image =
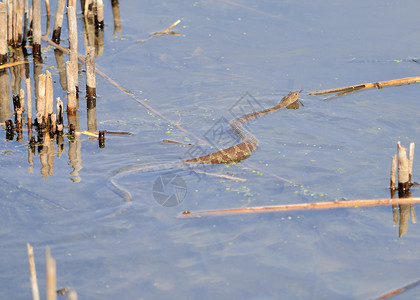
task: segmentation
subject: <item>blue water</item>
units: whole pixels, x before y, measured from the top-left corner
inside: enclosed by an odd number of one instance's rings
[[[52,175],[42,177],[40,155],[35,154],[33,168],[28,164],[27,144],[5,140],[5,131],[1,132],[0,218],[1,250],[0,299],[28,299],[30,295],[26,242],[34,246],[41,295],[45,295],[44,249],[49,246],[57,264],[57,285],[70,287],[78,292],[79,299],[217,299],[370,299],[420,278],[418,263],[419,226],[409,221],[407,233],[399,239],[391,207],[359,208],[188,219],[175,218],[184,210],[200,210],[350,199],[388,198],[390,161],[399,140],[406,146],[420,138],[417,107],[417,85],[363,91],[326,101],[321,96],[308,96],[311,91],[368,82],[374,82],[418,75],[419,64],[399,60],[417,56],[418,2],[371,1],[278,3],[274,1],[179,1],[175,3],[121,1],[122,34],[114,37],[111,4],[105,3],[105,44],[102,55],[96,58],[96,67],[165,116],[167,120],[150,111],[103,78],[97,77],[97,117],[99,130],[130,131],[132,136],[107,136],[105,149],[100,149],[96,140],[82,135],[73,144],[65,137],[65,149],[60,157],[55,155]],[[301,99],[304,105],[297,110],[284,110],[252,122],[248,128],[259,140],[259,149],[239,165],[211,167],[208,171],[236,176],[247,181],[237,181],[198,173],[178,172],[186,184],[186,195],[178,206],[168,207],[158,204],[151,189],[163,173],[138,174],[121,179],[119,183],[132,193],[134,201],[128,205],[106,185],[108,178],[120,167],[192,158],[191,149],[213,150],[224,141],[215,141],[215,125],[230,122],[242,96],[250,97],[264,108],[273,105],[292,89],[303,89]],[[46,49],[43,69],[51,71],[57,83],[58,74],[52,49]],[[178,19],[182,22],[172,29],[181,35],[155,37],[141,44],[151,33],[163,30]],[[79,146],[81,168],[75,172],[69,162],[69,150]],[[79,112],[81,130],[86,130],[86,104],[82,96]],[[161,139],[171,139],[194,145],[182,146],[161,143]],[[402,294],[401,298],[412,299],[418,292],[418,288]],[[64,98],[65,92],[55,83],[54,95]],[[79,32],[79,53],[84,53],[83,34]],[[413,167],[414,181],[419,171],[416,156]],[[412,188],[413,196],[418,196],[418,188]],[[80,77],[81,87],[85,81],[83,72]],[[177,129],[180,124],[187,132]]]

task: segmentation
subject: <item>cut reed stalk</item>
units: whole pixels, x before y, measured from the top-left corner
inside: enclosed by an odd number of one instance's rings
[[[85,57],[86,65],[86,93],[88,100],[92,100],[91,101],[96,99],[96,89],[95,68],[95,48],[90,46],[86,48],[86,59]],[[94,107],[96,106],[95,104]]]
[[[57,299],[56,286],[56,264],[55,259],[51,257],[51,253],[49,248],[47,248],[46,251],[46,290],[47,300],[55,300]]]
[[[11,2],[7,7],[8,11],[7,15],[11,17],[8,17],[7,19],[7,39],[8,45],[12,46],[13,32],[13,5]],[[7,0],[6,4],[6,6],[8,1]]]
[[[411,142],[413,143],[410,143],[409,152],[408,168],[409,176],[409,182],[411,185],[412,181],[412,170],[414,155],[415,143]]]
[[[76,90],[74,79],[73,64],[71,61],[67,61],[66,64],[66,68],[67,88],[67,110],[68,112],[72,112],[76,111],[77,107]]]
[[[52,37],[52,41],[53,41],[58,44],[60,44],[61,32],[62,25],[63,21],[63,16],[65,5],[65,0],[58,0],[57,3],[56,17],[55,18],[54,27]]]
[[[34,255],[33,248],[28,242],[27,244],[27,249],[29,265],[30,277],[31,288],[32,294],[32,299],[35,300],[39,300],[40,298],[38,285],[37,280],[36,269]]]
[[[47,123],[48,116],[53,113],[53,84],[51,74],[47,69],[46,74],[46,93],[45,106],[44,119],[46,122]]]
[[[73,77],[74,85],[76,88],[76,95],[78,91],[78,54],[77,23],[75,8],[72,6],[68,6],[67,9],[68,19],[68,23],[70,50],[70,61],[72,62],[73,66]]]
[[[42,63],[41,50],[41,5],[40,0],[33,0],[32,7],[32,21],[33,27],[32,48],[33,56],[38,62]]]
[[[16,10],[15,15],[16,21],[15,23],[16,25],[14,29],[15,33],[14,34],[14,43],[15,47],[18,47],[22,45],[22,25],[23,25],[22,21],[24,5],[23,0],[17,0],[16,6]]]
[[[45,93],[46,95],[45,84],[46,78],[45,74],[41,74],[38,78],[38,94],[36,98],[37,116],[37,121],[40,126],[42,124],[45,110]]]
[[[396,183],[396,178],[397,160],[397,155],[394,155],[392,158],[391,170],[390,179],[390,189],[392,190],[396,190],[395,181]]]
[[[410,186],[409,177],[409,166],[405,147],[401,146],[400,142],[397,143],[398,155],[398,190],[403,194],[407,191],[408,191]]]
[[[0,65],[6,63],[8,59],[8,54],[7,56],[8,50],[7,29],[7,3],[5,2],[0,2]]]

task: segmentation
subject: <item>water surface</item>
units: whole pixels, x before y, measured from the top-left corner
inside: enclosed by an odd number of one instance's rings
[[[25,243],[34,245],[40,287],[45,286],[44,249],[49,246],[57,263],[57,284],[75,289],[81,299],[133,299],[214,298],[287,299],[350,299],[371,298],[418,279],[420,272],[418,265],[419,227],[410,220],[407,233],[399,239],[391,207],[359,208],[191,219],[177,219],[176,215],[185,210],[200,210],[350,199],[389,198],[389,168],[399,140],[405,145],[418,140],[420,133],[416,108],[418,86],[414,85],[359,92],[324,102],[321,97],[307,95],[314,90],[418,75],[419,64],[399,60],[415,57],[418,47],[418,3],[414,1],[325,2],[225,1],[180,1],[176,3],[124,1],[120,3],[122,34],[114,36],[111,5],[105,4],[105,47],[95,63],[100,70],[165,116],[167,120],[156,115],[101,77],[97,78],[97,116],[99,129],[132,132],[132,136],[107,136],[105,149],[98,148],[97,141],[86,136],[80,136],[81,169],[75,173],[69,162],[69,141],[65,139],[65,152],[59,157],[55,156],[53,175],[42,177],[39,155],[35,156],[33,170],[28,170],[27,145],[14,141],[6,141],[2,131],[0,192],[1,252],[0,265],[4,271],[0,276],[1,298],[28,299],[30,295]],[[259,149],[247,160],[238,165],[213,167],[211,171],[236,176],[247,181],[237,181],[199,174],[180,173],[187,186],[187,195],[179,206],[163,207],[154,200],[152,186],[161,173],[149,173],[127,177],[120,183],[131,192],[135,201],[128,205],[107,187],[107,180],[116,169],[123,166],[171,161],[190,158],[190,148],[161,143],[161,139],[172,139],[197,145],[211,152],[211,135],[217,123],[233,119],[231,111],[243,96],[253,97],[263,108],[273,105],[292,89],[304,89],[301,96],[304,106],[296,110],[285,110],[251,122],[249,129],[260,141]],[[163,30],[178,19],[182,22],[172,29],[180,36],[160,36],[138,44],[154,32]],[[46,50],[44,70],[50,70],[58,83],[58,75],[52,50]],[[80,129],[86,129],[85,99],[80,98]],[[419,171],[415,158],[413,169],[414,181]],[[83,35],[80,31],[80,53],[84,53]],[[408,299],[417,293],[415,289],[402,295]],[[55,97],[66,93],[55,85]],[[177,123],[187,130],[187,134],[176,127]],[[200,143],[196,137],[206,141],[207,145]],[[413,189],[413,196],[418,196],[418,189]]]

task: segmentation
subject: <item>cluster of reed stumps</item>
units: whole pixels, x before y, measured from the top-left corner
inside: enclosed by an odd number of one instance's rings
[[[412,194],[409,187],[419,184],[416,182],[412,183],[412,169],[415,144],[410,142],[408,158],[407,157],[406,148],[404,147],[398,141],[397,146],[398,155],[394,155],[392,159],[390,182],[390,187],[391,199],[396,199],[396,191],[398,191],[398,198],[411,198]],[[408,226],[408,221],[411,215],[412,222],[416,224],[416,216],[414,208],[414,204],[399,204],[401,205],[392,204],[393,214],[393,219],[395,224],[399,224],[399,237],[403,236],[407,232]],[[398,187],[396,184],[397,164],[398,166]]]
[[[73,168],[72,175],[77,176],[77,172],[82,168],[80,155],[80,130],[78,113],[79,105],[79,62],[86,64],[87,132],[98,137],[99,147],[104,148],[104,131],[97,131],[96,104],[95,55],[102,55],[104,46],[103,35],[104,26],[103,11],[103,0],[81,0],[86,51],[85,58],[78,55],[78,37],[75,0],[67,0],[67,8],[64,0],[58,0],[52,39],[48,39],[50,24],[49,0],[45,0],[47,16],[45,35],[41,35],[41,0],[33,0],[30,6],[27,0],[0,1],[0,121],[6,132],[6,139],[12,140],[17,136],[16,141],[23,143],[23,128],[27,126],[28,138],[28,163],[33,166],[33,156],[37,146],[42,166],[41,175],[46,176],[52,175],[54,155],[60,156],[64,149],[64,136],[69,137],[69,163]],[[41,39],[53,46],[59,74],[59,82],[67,97],[67,106],[58,96],[54,102],[52,76],[48,70],[43,72],[43,60],[41,48]],[[56,293],[69,293],[69,299],[77,299],[77,294],[67,288],[56,290],[55,263],[47,249],[47,299],[56,299]],[[28,251],[33,299],[39,299],[39,292],[36,280],[36,273],[32,247],[28,243]],[[114,17],[114,34],[121,31],[118,0],[112,0],[112,9]],[[65,8],[66,7],[69,45],[65,47],[60,45]],[[33,75],[31,80],[29,63],[33,62]],[[63,54],[69,54],[69,61],[64,62]],[[35,104],[32,103],[32,87],[34,88]],[[54,141],[56,141],[58,150],[54,151]],[[68,124],[64,125],[66,113]],[[33,116],[33,106],[37,109]],[[76,177],[72,181],[81,180]],[[10,109],[13,102],[13,110]]]
[[[87,125],[88,132],[98,137],[99,147],[103,148],[105,144],[105,131],[97,131],[96,105],[95,56],[102,54],[104,45],[103,38],[104,23],[103,16],[103,0],[81,0],[86,51],[85,58],[78,55],[78,37],[75,0],[68,0],[67,7],[64,0],[58,0],[52,39],[48,39],[50,20],[49,0],[45,1],[47,16],[46,34],[41,35],[41,0],[35,0],[29,5],[27,0],[10,0],[0,2],[0,124],[6,129],[6,139],[13,140],[17,134],[16,140],[23,143],[23,129],[26,125],[28,131],[29,155],[29,162],[32,166],[36,146],[41,156],[42,176],[49,176],[53,173],[52,163],[54,155],[53,141],[56,141],[58,150],[56,154],[60,156],[64,149],[64,136],[68,136],[73,143],[69,143],[69,153],[70,163],[73,167],[72,175],[77,175],[78,170],[82,168],[80,164],[80,142],[77,135],[80,131],[78,112],[79,104],[79,62],[86,63],[86,77]],[[41,40],[44,40],[55,48],[54,53],[58,69],[60,86],[66,93],[67,102],[66,106],[58,96],[54,102],[53,91],[53,80],[48,70],[43,73],[43,61],[41,49]],[[69,42],[68,47],[61,46],[61,32],[65,10],[67,15],[68,37]],[[118,1],[112,1],[114,20],[114,32],[121,32]],[[32,113],[32,88],[34,88],[36,114]],[[33,64],[33,76],[30,75],[30,60],[31,56]],[[69,54],[69,60],[64,62],[64,54]],[[10,70],[10,88],[7,69]],[[65,119],[66,113],[68,124],[64,125]],[[13,103],[13,112],[11,108],[11,99]],[[15,119],[8,119],[13,115]],[[42,156],[47,153],[47,158]],[[27,118],[25,122],[25,113]]]

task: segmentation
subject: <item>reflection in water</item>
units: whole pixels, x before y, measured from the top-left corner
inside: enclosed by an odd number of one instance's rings
[[[407,158],[406,150],[399,142],[397,143],[398,155],[393,155],[392,161],[390,185],[391,200],[396,198],[396,191],[398,191],[398,198],[412,198],[412,193],[409,187],[419,184],[411,182],[412,176],[412,167],[414,155],[414,143],[410,144],[408,159]],[[411,214],[412,224],[416,223],[416,216],[414,206],[414,204],[402,204],[400,205],[392,205],[393,217],[394,223],[399,226],[399,237],[405,235],[408,229],[408,224]],[[397,160],[398,162],[398,188],[395,186],[397,171]]]
[[[116,38],[117,34],[116,35],[117,31],[121,37],[122,35],[121,20],[120,16],[119,5],[119,1],[117,0],[112,0],[112,10],[114,22],[114,30],[113,34]]]
[[[28,143],[28,172],[33,173],[34,158],[38,153],[41,166],[40,173],[43,178],[51,176],[54,170],[54,156],[60,157],[65,150],[65,139],[68,139],[68,149],[69,165],[73,167],[70,173],[73,182],[80,182],[79,172],[82,168],[79,112],[67,112],[67,127],[65,124],[63,103],[59,96],[54,106],[52,91],[53,91],[51,74],[48,70],[43,75],[43,66],[42,59],[33,59],[33,72],[32,76],[29,68],[28,57],[25,46],[27,35],[39,34],[29,27],[27,6],[25,4],[23,29],[20,23],[20,29],[14,31],[13,45],[9,41],[9,53],[2,56],[1,64],[9,62],[24,62],[21,64],[0,70],[0,121],[6,130],[6,139],[11,141],[15,140],[20,143]],[[104,46],[104,34],[103,5],[102,1],[82,1],[83,7],[83,28],[85,47],[94,46],[94,56],[102,55]],[[66,92],[68,88],[66,75],[65,62],[63,52],[57,49],[54,51],[61,89]],[[87,127],[90,132],[97,133],[96,96],[87,100]],[[58,1],[57,13],[53,37],[54,41],[59,44],[61,40],[62,15],[65,1]],[[112,1],[112,7],[114,19],[114,32],[122,33],[118,1]],[[35,96],[36,117],[32,123],[32,89]],[[48,14],[46,22],[45,38],[50,33],[50,15]],[[24,97],[24,91],[21,87],[23,81],[25,82],[27,97],[27,105],[25,110]],[[11,5],[11,10],[6,12],[14,15],[23,11],[23,6],[18,8],[16,12]],[[105,146],[103,133],[99,140],[101,149]],[[26,124],[27,132],[27,142],[24,141],[24,130]],[[14,34],[24,31],[23,36]],[[24,112],[28,116],[25,124]],[[12,99],[14,109],[11,109]],[[14,123],[10,118],[14,117]]]
[[[0,122],[4,122],[8,119],[9,119],[12,114],[12,111],[10,107],[11,98],[10,94],[9,81],[9,77],[7,69],[4,69],[0,70]]]
[[[392,205],[393,216],[393,220],[396,226],[397,224],[399,228],[399,237],[401,237],[407,233],[410,216],[411,216],[412,223],[415,224],[416,222],[416,215],[415,211],[414,204],[403,204],[399,205]],[[411,191],[408,191],[404,193],[399,193],[399,198],[409,198],[413,197]],[[391,191],[391,198],[395,198],[395,191]]]

